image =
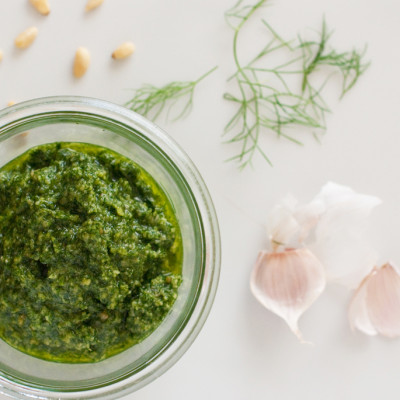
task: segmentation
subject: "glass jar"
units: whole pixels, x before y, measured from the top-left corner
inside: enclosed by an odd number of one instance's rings
[[[168,135],[155,125],[139,115],[125,108],[101,100],[79,97],[51,97],[24,102],[0,111],[0,167],[34,146],[58,141],[91,143],[109,148],[133,160],[149,172],[167,194],[175,210],[183,237],[183,281],[176,301],[171,311],[161,325],[142,342],[121,353],[103,361],[91,364],[66,364],[44,361],[25,354],[0,341],[0,392],[13,398],[26,399],[38,398],[43,399],[107,399],[118,398],[142,387],[163,373],[179,359],[192,343],[202,327],[209,312],[216,292],[220,267],[220,241],[217,219],[212,202],[204,182],[190,159]]]

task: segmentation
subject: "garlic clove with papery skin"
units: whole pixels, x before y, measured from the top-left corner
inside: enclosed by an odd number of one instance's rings
[[[379,268],[374,268],[370,274],[363,280],[354,295],[349,308],[349,319],[352,329],[356,329],[368,335],[374,335],[379,334],[391,338],[400,337],[400,277],[398,269],[392,263],[388,263]]]
[[[281,252],[273,252],[261,251],[258,257],[251,275],[250,284],[251,291],[257,300],[266,308],[279,316],[286,321],[293,333],[303,342],[302,335],[298,327],[298,321],[301,316],[321,294],[325,287],[326,282],[325,278],[324,267],[311,251],[305,248],[299,249],[288,249]]]
[[[328,181],[310,203],[302,205],[292,196],[287,196],[273,209],[268,218],[267,232],[272,250],[279,250],[287,248],[298,248],[307,247],[322,263],[326,270],[327,279],[354,289],[363,277],[371,271],[377,260],[377,254],[370,244],[367,236],[368,218],[374,208],[381,203],[380,199],[374,196],[357,193],[353,189]]]

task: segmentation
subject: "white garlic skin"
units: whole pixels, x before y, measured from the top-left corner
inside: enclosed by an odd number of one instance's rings
[[[377,260],[377,253],[370,245],[367,233],[368,218],[373,209],[381,203],[380,199],[373,196],[357,193],[353,189],[328,181],[310,203],[301,205],[293,196],[287,196],[273,209],[268,218],[267,232],[273,251],[288,248],[300,248],[307,247],[324,265],[328,281],[339,283],[351,288],[355,288],[363,277],[371,271]]]

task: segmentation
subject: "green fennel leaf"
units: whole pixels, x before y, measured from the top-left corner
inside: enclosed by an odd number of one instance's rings
[[[235,105],[236,111],[226,125],[224,134],[230,136],[227,143],[239,143],[239,152],[229,159],[237,162],[240,168],[250,165],[255,155],[260,154],[270,165],[271,163],[261,144],[264,133],[269,132],[298,144],[303,144],[292,135],[295,129],[302,127],[308,129],[316,137],[326,130],[325,119],[330,110],[323,97],[323,92],[327,83],[333,76],[332,71],[338,71],[342,79],[341,98],[351,89],[370,64],[363,61],[365,53],[355,50],[341,53],[330,47],[329,42],[331,36],[324,19],[317,39],[305,41],[301,36],[289,41],[284,40],[264,19],[261,24],[266,28],[268,38],[265,44],[254,57],[247,62],[243,62],[239,57],[238,38],[244,25],[258,9],[264,6],[267,0],[258,1],[252,5],[243,0],[239,0],[234,7],[225,13],[225,18],[234,31],[233,42],[233,57],[236,71],[228,80],[234,84],[234,92],[225,93],[223,98]],[[313,79],[317,71],[322,72],[324,79],[318,85]]]
[[[333,32],[328,32],[325,19],[323,19],[320,35],[318,42],[312,41],[304,41],[300,36],[298,48],[302,50],[303,54],[303,67],[302,90],[305,91],[307,86],[310,75],[320,67],[329,66],[337,69],[342,76],[342,89],[341,98],[352,88],[359,78],[371,64],[363,62],[363,58],[366,52],[366,48],[361,52],[354,50],[347,52],[338,53],[335,49],[327,48],[327,44]]]
[[[186,117],[192,108],[194,92],[197,85],[199,83],[218,68],[214,67],[196,80],[192,81],[177,81],[171,82],[162,87],[158,87],[147,84],[136,90],[132,99],[127,102],[125,106],[138,113],[155,121],[166,108],[168,117],[172,108],[177,104],[179,100],[182,100],[181,108],[177,115],[173,118],[175,120]]]

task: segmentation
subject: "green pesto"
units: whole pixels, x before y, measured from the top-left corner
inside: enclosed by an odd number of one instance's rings
[[[79,143],[52,143],[33,148],[0,169],[0,337],[10,345],[28,354],[51,361],[79,363],[100,361],[141,341],[157,328],[170,310],[177,297],[181,279],[182,245],[180,230],[172,207],[165,194],[149,174],[129,159],[102,147]]]

